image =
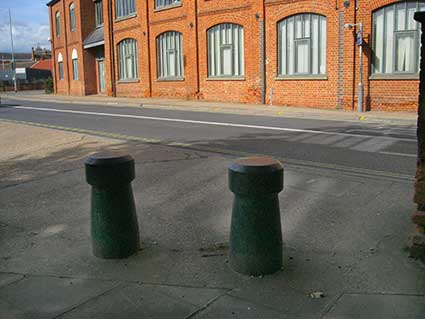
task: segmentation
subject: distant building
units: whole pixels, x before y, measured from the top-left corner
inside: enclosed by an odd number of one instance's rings
[[[425,1],[376,0],[372,1],[318,0],[139,0],[53,0],[48,3],[51,29],[54,89],[57,94],[79,95],[102,94],[113,96],[159,97],[283,105],[339,109],[356,109],[359,77],[359,44],[363,43],[364,63],[362,71],[365,89],[364,105],[371,110],[413,110],[417,108],[420,36],[420,28],[413,18],[414,12],[425,10]],[[364,32],[362,38],[358,38],[357,30],[344,28],[345,24],[353,24],[363,22]]]

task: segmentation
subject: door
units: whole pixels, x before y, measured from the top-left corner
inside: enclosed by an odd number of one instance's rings
[[[99,85],[100,93],[104,93],[105,91],[105,74],[104,61],[99,61],[98,66],[99,70]]]

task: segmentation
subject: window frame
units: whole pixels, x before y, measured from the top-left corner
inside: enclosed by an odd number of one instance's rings
[[[103,1],[101,0],[96,0],[95,3],[95,24],[96,28],[100,28],[104,25],[103,10]],[[101,21],[101,23],[99,23],[99,22],[99,17]],[[99,9],[100,6],[100,11]]]
[[[70,27],[70,31],[73,32],[75,31],[76,27],[75,7],[75,6],[74,2],[70,3],[69,8]]]
[[[64,80],[64,74],[63,61],[58,61],[58,70],[59,80]]]
[[[327,79],[327,74],[328,70],[327,63],[328,33],[328,17],[320,13],[312,12],[301,12],[281,19],[277,23],[277,58],[276,79]],[[300,43],[306,43],[308,47],[307,66],[307,72],[298,72],[299,62],[298,47]],[[316,34],[314,34],[313,19],[316,16],[318,28]],[[297,21],[301,22],[301,36],[297,36]],[[317,73],[313,73],[313,65],[315,57],[317,58]],[[309,28],[307,34],[305,26],[306,16],[309,16]],[[286,33],[284,43],[282,39],[283,26],[286,25]],[[289,22],[293,23],[292,29],[292,39],[289,35]],[[290,55],[289,50],[292,48],[293,54],[292,61],[288,60]],[[316,54],[314,51],[314,42],[317,41]],[[285,65],[284,62],[283,54],[285,54]],[[292,67],[292,74],[289,73]],[[317,39],[313,39],[315,35]],[[321,70],[323,66],[324,71]],[[322,23],[324,23],[324,29]],[[323,53],[323,48],[325,49]]]
[[[419,63],[420,47],[420,41],[421,29],[418,22],[414,22],[417,29],[409,29],[409,3],[416,3],[415,13],[419,11],[422,3],[424,12],[425,8],[425,1],[399,1],[378,8],[372,12],[372,56],[370,70],[370,74],[371,78],[392,78],[418,77],[420,69]],[[413,72],[396,70],[398,69],[398,43],[397,38],[403,34],[406,35],[413,35],[414,43],[413,51],[414,67]],[[391,56],[392,60],[391,71],[387,72],[387,64],[388,60],[387,43],[389,42],[387,36],[387,11],[393,9],[393,29],[391,33],[392,41],[392,49]],[[376,64],[379,58],[376,54],[377,48],[377,17],[380,12],[383,15],[382,20],[382,33],[381,37],[382,45],[382,61],[378,65]],[[399,7],[403,5],[404,17],[404,30],[398,30],[398,15]]]
[[[136,0],[115,0],[115,20],[118,21],[130,18],[136,16],[136,11],[137,13],[136,6]],[[120,10],[118,10],[120,3],[123,12],[119,14]],[[131,9],[135,9],[132,12]]]
[[[79,80],[78,60],[78,54],[76,49],[74,48],[72,51],[71,60],[72,64],[72,68],[73,78],[74,81]]]
[[[207,55],[207,80],[218,80],[222,79],[235,80],[245,80],[245,28],[241,24],[227,22],[223,22],[215,25],[209,28],[206,33]],[[225,63],[224,59],[225,55],[225,50],[230,48],[231,53],[230,70],[230,74],[225,74]],[[238,54],[237,61],[238,59],[238,72],[236,72],[236,54]],[[237,41],[234,40],[234,32],[235,28],[237,31]],[[229,29],[230,27],[231,41],[228,35]],[[223,39],[222,35],[223,31],[225,35]],[[216,39],[218,33],[218,44]],[[217,61],[219,58],[219,66]]]
[[[58,37],[59,39],[61,31],[60,20],[60,13],[58,10],[55,15],[55,21],[56,37]]]
[[[164,10],[182,6],[182,0],[158,0],[154,0],[154,7],[156,11]],[[159,1],[161,1],[165,2],[169,1],[172,3],[166,4],[167,3],[160,5],[158,4]]]
[[[139,80],[138,63],[138,47],[137,49],[138,44],[136,39],[130,38],[126,38],[121,40],[121,41],[117,43],[118,68],[118,78],[120,82],[131,82]],[[129,71],[127,62],[129,58],[134,58],[134,61],[132,61],[132,67],[135,67],[132,71],[132,77],[128,76],[130,72]],[[129,52],[128,50],[129,48],[126,49],[125,46],[131,46],[132,49],[134,49],[134,52]],[[122,54],[127,54],[123,57]]]
[[[167,31],[160,34],[156,37],[157,69],[157,81],[174,81],[184,80],[184,61],[183,38],[183,33],[176,31]],[[169,59],[171,52],[174,53],[174,71],[175,75],[171,75],[169,65],[170,67]],[[174,48],[167,47],[167,41],[166,37],[171,34],[171,40],[174,44]],[[165,67],[164,63],[167,63],[168,67],[167,68],[169,75],[165,74]],[[160,43],[165,43],[165,47]],[[163,59],[165,54],[166,60]],[[179,47],[177,47],[177,43],[179,43]],[[164,52],[161,51],[163,48]]]

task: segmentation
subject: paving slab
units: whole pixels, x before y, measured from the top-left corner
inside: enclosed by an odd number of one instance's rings
[[[88,302],[82,306],[60,317],[64,319],[113,319],[120,318],[133,319],[146,318],[165,319],[186,318],[226,292],[222,290],[196,288],[182,287],[176,287],[156,286],[131,284],[121,289],[116,289],[108,293],[101,297]]]
[[[370,294],[344,294],[330,311],[324,317],[324,319],[347,319],[370,318],[401,319],[415,319],[424,318],[425,310],[425,295],[420,296],[410,295],[400,295],[378,294],[374,295]]]
[[[90,299],[100,295],[117,286],[117,283],[77,279],[58,278],[48,277],[29,277],[4,287],[0,289],[0,311],[2,319],[51,319],[85,302]]]

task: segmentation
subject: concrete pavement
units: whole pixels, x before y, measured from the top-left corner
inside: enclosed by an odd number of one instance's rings
[[[276,117],[315,119],[342,121],[351,121],[356,122],[360,121],[393,123],[409,125],[410,124],[416,124],[417,114],[413,112],[391,112],[375,111],[365,112],[360,114],[354,111],[340,110],[316,109],[310,108],[270,105],[246,104],[186,100],[155,98],[125,98],[119,97],[115,98],[100,95],[80,96],[69,96],[50,94],[45,94],[41,91],[26,91],[16,93],[3,93],[2,95],[8,99],[12,99],[24,101],[39,101],[63,103],[94,105],[129,106],[156,109],[175,110],[232,114],[257,115]]]
[[[422,318],[425,310],[425,268],[423,264],[409,258],[405,250],[412,227],[410,216],[416,206],[412,203],[413,185],[409,181],[374,177],[354,177],[343,172],[285,165],[285,188],[280,197],[281,203],[285,261],[283,270],[275,275],[258,278],[243,277],[232,272],[227,265],[227,252],[232,196],[227,186],[227,167],[234,157],[182,148],[105,138],[0,121],[1,176],[0,199],[0,318],[324,318],[328,319],[367,318]],[[135,256],[124,260],[101,260],[91,256],[89,225],[90,188],[84,181],[83,159],[93,152],[113,149],[131,153],[136,161],[136,179],[133,184],[143,249]],[[316,291],[324,294],[323,298],[314,298]]]

